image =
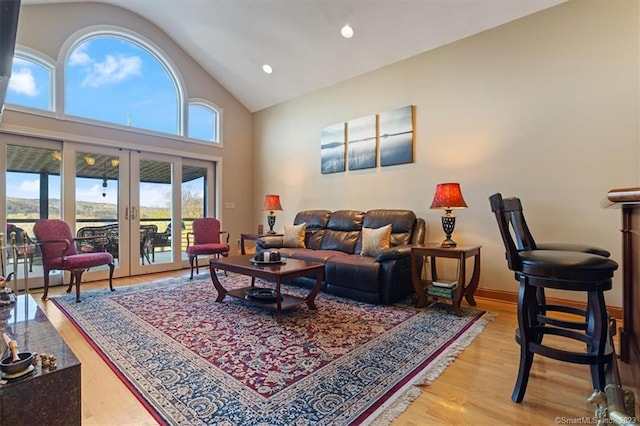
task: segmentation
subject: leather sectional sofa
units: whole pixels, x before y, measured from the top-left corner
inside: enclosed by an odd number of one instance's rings
[[[328,210],[310,210],[298,212],[294,220],[294,225],[306,224],[306,231],[304,237],[304,247],[286,247],[284,236],[263,236],[257,240],[257,252],[268,250],[278,250],[285,257],[325,263],[324,280],[322,290],[338,296],[375,304],[390,304],[400,301],[413,293],[411,266],[411,246],[415,244],[423,244],[425,236],[425,222],[409,210],[377,209],[365,212],[353,210],[341,210],[332,212]],[[374,256],[361,255],[363,244],[363,228],[376,229],[391,224],[391,233],[389,239],[389,248],[382,249]],[[310,286],[315,283],[315,278],[302,277],[294,283]]]

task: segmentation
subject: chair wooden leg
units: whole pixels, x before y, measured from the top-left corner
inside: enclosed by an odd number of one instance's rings
[[[109,287],[111,291],[112,291],[116,290],[113,288],[112,282],[114,270],[114,263],[109,263],[108,265],[110,270],[109,273]]]
[[[606,385],[605,373],[607,361],[606,363],[605,351],[607,343],[608,331],[608,316],[604,299],[604,294],[600,291],[590,291],[588,295],[587,335],[591,336],[590,344],[587,347],[588,353],[596,357],[596,363],[590,365],[590,369],[594,388],[603,391]]]
[[[229,253],[227,252],[223,253],[222,252],[222,257],[228,257],[229,255]],[[228,276],[228,271],[226,270],[224,270],[224,275],[227,276]],[[220,257],[219,253],[218,255],[218,259]]]
[[[529,375],[533,360],[534,354],[529,348],[529,342],[539,342],[542,336],[532,331],[533,322],[531,321],[535,321],[537,300],[537,293],[535,289],[526,282],[527,278],[521,275],[520,280],[520,287],[518,301],[518,329],[516,339],[520,345],[520,356],[519,369],[516,383],[512,395],[513,402],[522,402],[526,391]]]
[[[44,277],[43,275],[44,283],[44,289],[43,294],[41,298],[41,300],[47,300],[49,284],[49,270],[44,270]]]
[[[79,270],[72,271],[72,274],[75,275],[76,287],[76,303],[77,303],[81,302],[80,297],[80,288],[81,278],[84,271],[83,269],[79,269]]]
[[[190,280],[194,279],[193,278],[194,261],[194,257],[196,256],[189,255],[189,260],[191,272],[190,276]]]
[[[70,271],[70,281],[66,291],[68,293],[70,293],[73,287],[74,282],[75,278],[74,271]]]

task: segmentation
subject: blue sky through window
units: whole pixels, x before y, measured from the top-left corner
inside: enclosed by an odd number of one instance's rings
[[[7,197],[31,199],[38,199],[40,195],[40,181],[39,174],[35,173],[29,173],[9,172],[7,175],[7,182],[6,191]],[[61,184],[59,175],[49,175],[49,194],[51,199],[60,199],[60,190]]]
[[[85,41],[77,46],[69,56],[66,68],[66,113],[72,115],[172,134],[178,134],[178,98],[175,86],[167,71],[159,61],[146,50],[129,41],[113,37],[99,37]]]
[[[180,96],[174,80],[162,63],[151,52],[128,39],[109,34],[92,37],[76,45],[67,58],[64,73],[57,74],[65,76],[63,99],[66,114],[175,135],[180,134]],[[7,93],[6,103],[45,110],[54,110],[53,93],[53,69],[44,65],[47,61],[24,52],[17,52],[13,62],[12,73]],[[193,104],[194,108],[189,108],[190,117],[189,136],[196,139],[218,142],[218,111],[199,104]],[[37,173],[7,173],[7,197],[39,198],[39,178]],[[102,197],[102,183],[86,179],[86,182],[79,180],[76,195],[78,201],[116,202],[116,182],[109,181],[107,195]],[[140,192],[145,194],[145,205],[150,206],[166,205],[166,194],[157,194],[143,183]],[[50,198],[60,198],[60,177],[51,175],[49,183]],[[183,189],[202,196],[202,182],[190,182],[183,185]]]
[[[171,134],[180,135],[181,112],[180,107],[181,98],[173,78],[160,60],[148,50],[127,39],[110,35],[99,35],[79,43],[71,52],[65,65],[65,92],[63,98],[66,113],[72,116],[83,117],[126,126]],[[18,52],[14,60],[6,99],[7,103],[45,110],[54,110],[52,68],[39,63],[41,59],[32,59],[30,55]],[[220,142],[219,127],[219,113],[215,107],[196,102],[189,105],[189,128],[187,134],[190,138],[212,142]]]
[[[52,110],[52,97],[51,93],[52,75],[49,68],[31,61],[17,57],[13,59],[12,73],[7,92],[6,101],[8,103],[26,106],[39,109],[48,110]]]
[[[188,133],[189,137],[202,140],[211,141],[218,141],[218,137],[212,124],[218,120],[214,120],[214,111],[202,105],[194,104],[189,105],[189,128]]]
[[[117,204],[117,195],[118,183],[114,180],[108,180],[105,198],[102,194],[103,190],[101,181],[96,179],[76,178],[76,201],[96,202]],[[40,182],[38,173],[27,173],[9,172],[7,176],[7,183],[6,190],[8,198],[38,199],[40,195]],[[148,207],[167,207],[169,196],[165,187],[158,184],[140,182],[140,193],[144,195],[144,205]],[[183,184],[181,190],[189,192],[196,197],[204,198],[203,187],[204,189],[203,177]],[[61,184],[59,175],[49,175],[49,198],[54,199],[60,199],[60,192]]]

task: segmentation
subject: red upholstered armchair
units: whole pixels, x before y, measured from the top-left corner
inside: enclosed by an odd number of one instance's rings
[[[113,256],[107,252],[77,253],[76,242],[80,240],[102,238],[101,236],[80,238],[74,238],[70,227],[66,222],[56,219],[44,219],[36,222],[33,229],[35,235],[42,252],[42,260],[44,272],[44,286],[43,301],[47,298],[49,283],[49,271],[54,270],[67,270],[71,272],[71,280],[67,292],[70,292],[75,280],[76,286],[76,302],[80,302],[80,285],[83,272],[88,268],[103,265],[109,265],[109,287],[113,292],[112,280],[114,269]]]
[[[190,279],[193,279],[194,259],[196,267],[196,273],[198,273],[198,266],[197,255],[203,255],[228,256],[229,250],[229,235],[227,231],[220,231],[220,222],[214,218],[202,218],[193,220],[192,228],[192,232],[187,233],[187,246],[186,251],[188,255],[191,271]],[[221,234],[227,234],[225,243],[221,243]],[[193,235],[193,245],[190,240]]]

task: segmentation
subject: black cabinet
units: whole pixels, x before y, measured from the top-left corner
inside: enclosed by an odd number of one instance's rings
[[[31,373],[21,377],[7,380],[4,376],[0,386],[0,424],[81,425],[81,364],[32,297],[32,295],[18,295],[16,303],[0,306],[0,328],[17,342],[18,350],[55,355],[57,367],[53,369],[42,368],[40,361]],[[9,354],[6,344],[0,339],[3,358]]]

